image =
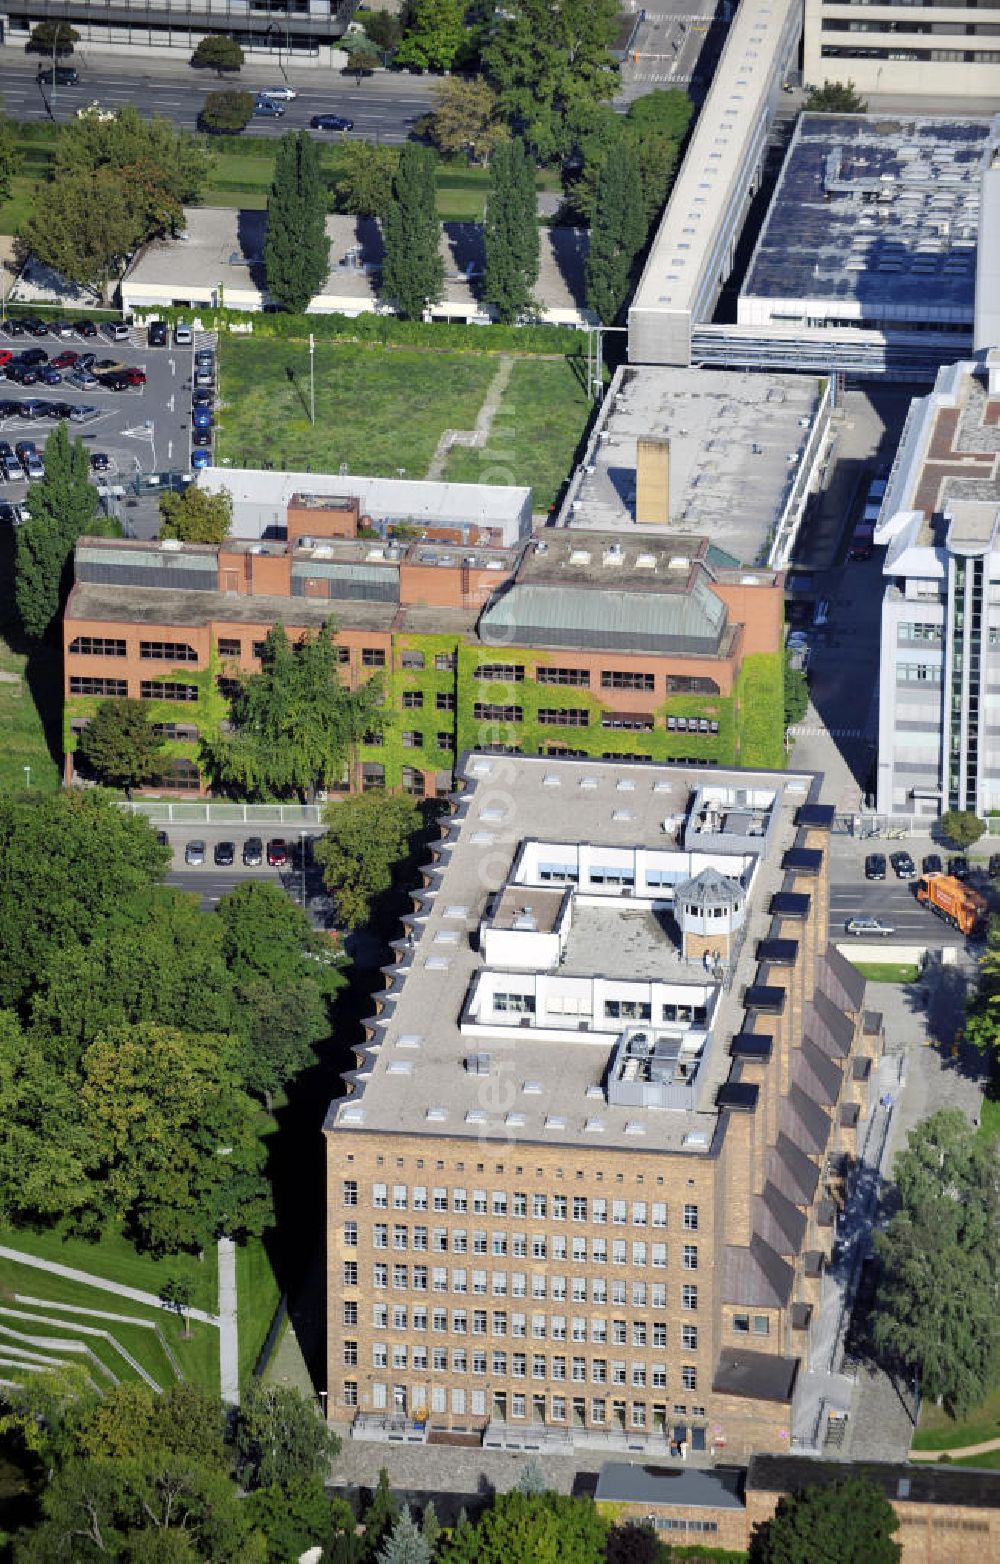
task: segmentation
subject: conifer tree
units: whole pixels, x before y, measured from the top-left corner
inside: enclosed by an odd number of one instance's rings
[[[492,161],[490,193],[487,204],[484,237],[486,265],[485,270],[484,298],[496,307],[499,321],[513,324],[530,307],[532,287],[537,280],[539,268],[539,240],[534,169],[520,140],[498,146]]]
[[[89,480],[89,456],[80,438],[71,444],[65,421],[56,426],[45,447],[45,478],[33,486],[30,498],[30,518],[17,531],[15,545],[15,599],[24,631],[29,637],[40,638],[47,633],[59,612],[70,584],[73,551],[78,538],[85,533],[104,535],[121,532],[117,524],[97,515],[97,494]]]
[[[279,144],[267,209],[267,233],[264,261],[268,289],[277,301],[292,313],[302,313],[325,282],[329,269],[329,240],[325,232],[326,203],[317,146],[306,131],[284,135]]]
[[[444,284],[444,265],[440,252],[440,228],[436,210],[435,159],[430,149],[409,141],[403,148],[393,184],[393,199],[384,219],[385,256],[383,266],[382,285],[385,296],[395,301],[402,318],[420,319],[427,304],[437,302],[442,296]]]
[[[627,297],[632,267],[646,235],[641,178],[634,152],[627,144],[621,142],[611,148],[598,185],[586,267],[587,303],[605,324],[612,324]]]

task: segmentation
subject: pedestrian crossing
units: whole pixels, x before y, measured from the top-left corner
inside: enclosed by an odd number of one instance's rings
[[[833,738],[860,738],[863,734],[863,728],[828,728],[822,725],[816,725],[796,724],[788,727],[787,733],[791,738],[827,736]]]

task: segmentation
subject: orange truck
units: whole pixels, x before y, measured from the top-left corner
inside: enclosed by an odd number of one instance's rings
[[[940,873],[926,874],[916,882],[915,892],[917,901],[924,903],[939,917],[966,935],[971,934],[985,918],[988,911],[988,903],[984,896],[955,877]]]

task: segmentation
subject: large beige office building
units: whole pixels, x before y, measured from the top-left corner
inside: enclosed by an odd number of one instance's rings
[[[837,1204],[866,1124],[881,1039],[881,1017],[864,1010],[864,980],[827,940],[829,809],[813,775],[476,753],[466,761],[454,804],[356,1062],[326,1120],[328,1183],[328,1413],[333,1420],[418,1441],[434,1430],[466,1430],[505,1448],[597,1442],[657,1453],[688,1448],[731,1458],[756,1449],[789,1449],[799,1375],[809,1362],[811,1325],[833,1239]]]
[[[912,101],[924,98],[1000,99],[1000,5],[997,0],[958,1],[884,0],[880,4],[862,0],[805,0],[803,44],[803,80],[814,85],[827,81],[852,82],[863,95],[898,95]]]

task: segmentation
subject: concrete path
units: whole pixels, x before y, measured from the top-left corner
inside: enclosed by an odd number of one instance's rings
[[[82,1285],[109,1292],[147,1306],[157,1308],[169,1313],[175,1312],[173,1305],[169,1305],[154,1294],[122,1284],[89,1273],[4,1246],[0,1246],[0,1259],[5,1259],[49,1273]],[[219,1328],[221,1324],[220,1318],[200,1309],[192,1308],[184,1311],[191,1319]],[[220,1294],[221,1290],[221,1245],[220,1241]],[[235,1312],[235,1278],[233,1288],[234,1310]]]
[[[1000,1438],[994,1438],[990,1440],[962,1447],[945,1450],[910,1450],[910,1460],[936,1462],[946,1455],[951,1459],[965,1458],[1000,1450]]]
[[[216,1321],[220,1334],[220,1384],[222,1401],[228,1405],[238,1406],[240,1397],[237,1308],[236,1247],[230,1238],[222,1237],[218,1243],[219,1315]]]
[[[480,449],[486,446],[504,393],[510,381],[515,359],[509,355],[502,355],[495,375],[487,391],[472,430],[446,429],[441,435],[427,473],[427,481],[441,480],[444,476],[447,459],[454,445]]]

